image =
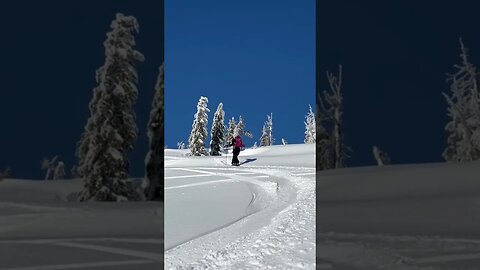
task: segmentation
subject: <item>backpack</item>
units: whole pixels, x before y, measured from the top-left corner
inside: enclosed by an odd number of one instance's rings
[[[240,137],[239,137],[235,139],[235,147],[236,147],[240,148],[244,146],[242,141]]]

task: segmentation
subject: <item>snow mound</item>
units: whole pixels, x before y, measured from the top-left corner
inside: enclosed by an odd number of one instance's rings
[[[317,172],[317,224],[319,228],[317,235],[320,260],[333,265],[333,269],[386,269],[477,269],[480,264],[480,204],[480,161],[460,163],[441,163],[385,166],[377,167],[350,168]]]

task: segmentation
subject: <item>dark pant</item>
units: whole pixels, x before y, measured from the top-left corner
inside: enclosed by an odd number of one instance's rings
[[[232,164],[237,164],[239,163],[238,156],[240,152],[240,148],[238,147],[236,147],[233,149],[233,153]]]

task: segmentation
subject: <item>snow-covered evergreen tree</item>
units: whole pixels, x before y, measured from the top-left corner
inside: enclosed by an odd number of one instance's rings
[[[79,177],[83,177],[89,170],[87,162],[87,156],[88,150],[94,146],[93,134],[95,133],[96,128],[94,120],[93,115],[97,115],[98,107],[98,103],[100,99],[102,94],[101,87],[101,81],[103,74],[104,67],[101,67],[96,70],[96,74],[95,78],[98,85],[93,89],[93,97],[89,104],[89,108],[91,117],[87,120],[87,124],[85,125],[85,129],[81,136],[80,140],[77,144],[76,155],[78,159],[78,166],[76,166],[76,173]]]
[[[246,125],[244,120],[241,115],[240,117],[239,115],[239,120],[234,129],[233,136],[234,137],[238,136],[236,135],[245,136],[251,138],[253,137],[252,133],[250,131],[246,131],[245,129],[245,125]]]
[[[377,162],[377,165],[380,166],[389,165],[390,163],[390,158],[387,153],[381,150],[376,146],[373,146],[373,149],[372,149],[374,157]]]
[[[78,170],[77,171],[77,166],[75,165],[73,165],[70,171],[70,173],[72,178],[76,178],[79,177]]]
[[[233,116],[229,121],[227,132],[225,136],[225,141],[228,143],[230,143],[234,137],[235,129],[237,125],[236,121],[235,120]]]
[[[138,93],[136,85],[139,79],[133,64],[138,61],[144,61],[143,54],[133,49],[135,45],[134,33],[138,32],[139,27],[136,18],[118,13],[111,24],[111,31],[107,33],[107,38],[104,43],[105,51],[105,64],[97,70],[96,75],[98,85],[94,90],[94,96],[89,106],[91,115],[88,121],[77,148],[78,170],[84,181],[84,187],[79,196],[79,200],[83,201],[90,200],[113,201],[127,200],[133,197],[133,190],[131,184],[127,181],[129,165],[127,154],[133,149],[138,132],[135,122],[135,115],[133,111],[133,106],[136,101]]]
[[[266,124],[266,122],[263,126],[262,130],[262,134],[260,138],[260,146],[267,146],[269,145],[268,134],[268,128]]]
[[[185,143],[182,141],[181,141],[177,143],[177,149],[185,149]]]
[[[272,133],[273,127],[273,118],[272,113],[271,115],[267,115],[267,120],[264,125],[262,131],[262,135],[260,139],[260,146],[269,146],[273,145],[274,140],[273,137],[273,131]]]
[[[444,94],[448,105],[447,114],[451,119],[444,129],[449,133],[448,140],[448,145],[442,154],[445,160],[459,162],[477,160],[480,158],[480,99],[478,85],[478,74],[474,65],[468,60],[468,51],[465,46],[460,38],[461,52],[460,56],[462,61],[460,65],[455,65],[456,72],[452,74],[448,74],[447,82],[451,83],[450,87],[451,95]]]
[[[65,173],[65,164],[61,161],[59,161],[55,168],[54,173],[53,180],[60,180],[64,179],[66,174]]]
[[[316,137],[316,130],[315,115],[310,105],[309,106],[309,111],[307,115],[306,114],[305,127],[305,136],[304,143],[307,144],[311,144],[315,143]]]
[[[275,141],[275,138],[273,136],[273,115],[271,112],[271,115],[269,117],[267,116],[269,131],[270,146],[271,145],[273,145]]]
[[[214,115],[211,132],[210,151],[210,155],[214,156],[218,156],[221,155],[221,152],[224,140],[225,133],[225,129],[224,118],[225,114],[223,110],[223,105],[221,102],[218,106],[216,111]]]
[[[320,94],[318,92],[317,97],[317,109],[315,122],[316,124],[316,169],[320,171],[333,168],[333,164],[332,155],[333,149],[331,137],[326,128],[326,123],[328,119],[325,113],[322,113],[325,111]],[[322,107],[323,111],[320,109]]]
[[[149,151],[146,156],[145,161],[145,173],[144,182],[142,186],[145,191],[145,198],[148,200],[155,200],[162,201],[164,198],[164,147],[163,149],[164,143],[164,64],[162,64],[159,69],[159,74],[155,88],[155,92],[152,104],[149,121],[147,125],[147,134],[149,141]]]
[[[192,126],[192,130],[189,137],[189,144],[190,154],[194,156],[199,156],[208,154],[205,147],[205,142],[207,138],[208,112],[211,111],[207,108],[208,102],[208,98],[202,96],[199,100],[197,107],[197,111],[194,116],[194,120]]]
[[[343,132],[342,120],[343,110],[343,99],[341,91],[342,83],[342,67],[340,64],[338,77],[327,71],[327,76],[330,88],[330,93],[324,91],[325,99],[329,106],[327,113],[332,122],[333,128],[331,138],[333,141],[333,156],[334,168],[340,168],[344,167],[344,163],[348,155],[346,154],[347,148],[344,143]]]
[[[51,177],[51,173],[54,172],[54,171],[56,167],[58,156],[55,156],[50,160],[46,158],[43,158],[41,168],[42,170],[46,170],[45,180],[49,180]]]

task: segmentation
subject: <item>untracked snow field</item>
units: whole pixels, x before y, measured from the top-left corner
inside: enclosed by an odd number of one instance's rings
[[[74,201],[74,192],[81,190],[81,181],[75,180],[41,181],[10,179],[0,180],[0,270],[46,270],[83,269],[154,270],[163,268],[163,257],[161,253],[163,246],[163,205],[155,202],[93,203],[79,203]]]
[[[315,145],[311,145],[282,145],[245,150],[241,152],[239,158],[244,164],[239,167],[230,167],[231,155],[216,157],[186,157],[186,150],[165,150],[165,269],[315,269]]]
[[[317,269],[458,269],[480,269],[480,162],[469,162],[467,163],[451,163],[400,165],[380,167],[351,168],[317,173],[317,251],[321,264],[317,265]]]

